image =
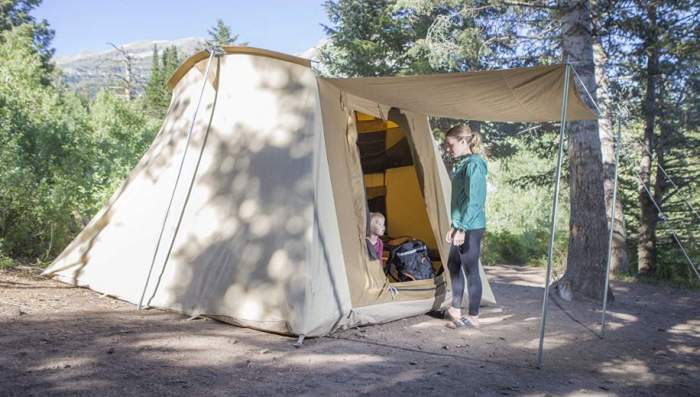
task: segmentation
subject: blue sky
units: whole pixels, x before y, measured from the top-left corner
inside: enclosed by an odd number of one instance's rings
[[[38,19],[47,19],[56,33],[53,43],[57,56],[71,55],[84,50],[100,51],[110,49],[108,42],[119,44],[149,40],[171,40],[191,36],[207,37],[207,31],[220,18],[232,28],[233,32],[240,34],[240,40],[254,46],[289,53],[299,53],[313,46],[325,37],[321,23],[328,24],[322,0],[109,0],[43,0],[42,4],[31,13]]]

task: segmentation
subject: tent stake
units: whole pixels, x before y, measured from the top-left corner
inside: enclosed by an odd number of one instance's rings
[[[208,59],[207,64],[203,78],[202,86],[197,104],[188,133],[176,180],[173,187],[169,203],[163,219],[156,246],[149,269],[143,290],[136,310],[141,310],[143,307],[143,302],[150,279],[160,245],[164,232],[179,181],[182,171],[196,120],[199,109],[201,104],[207,81],[211,64],[215,54],[217,51],[214,49],[208,49],[210,54]]]
[[[615,151],[614,182],[612,199],[611,204],[611,217],[608,244],[608,251],[606,268],[605,279],[602,314],[601,325],[601,338],[605,338],[606,315],[609,284],[609,278],[612,256],[612,247],[615,222],[616,204],[618,184],[619,150],[621,143],[621,135],[620,131],[621,127],[621,120],[619,117],[616,134]]]
[[[548,255],[547,266],[541,317],[539,343],[537,358],[537,367],[541,369],[543,358],[543,346],[548,302],[549,286],[551,274],[553,258],[553,252],[555,237],[559,197],[561,172],[563,155],[564,137],[566,126],[566,120],[568,104],[570,74],[571,67],[567,62],[565,69],[562,99],[560,125],[559,147],[555,177],[555,186],[552,211],[551,215],[550,236],[548,247]]]

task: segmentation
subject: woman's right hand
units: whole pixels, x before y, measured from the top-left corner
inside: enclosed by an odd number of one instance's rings
[[[445,239],[447,243],[451,244],[452,242],[452,238],[455,231],[453,227],[450,227],[450,228],[447,234]]]

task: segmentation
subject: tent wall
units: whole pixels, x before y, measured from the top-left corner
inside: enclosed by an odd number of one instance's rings
[[[342,253],[353,308],[366,302],[373,302],[386,287],[380,278],[383,274],[377,263],[370,263],[364,238],[365,222],[360,220],[365,219],[363,204],[364,199],[356,200],[355,186],[357,177],[362,178],[362,174],[353,167],[356,161],[351,161],[350,157],[358,156],[356,152],[350,152],[357,147],[353,138],[357,135],[348,132],[354,131],[354,116],[351,110],[344,106],[339,90],[320,78],[318,82],[323,122],[323,128],[334,199],[340,236],[342,236]]]
[[[135,303],[139,301],[167,206],[177,177],[180,161],[184,152],[186,139],[201,89],[202,73],[199,69],[191,69],[176,88],[163,126],[148,150],[126,180],[84,229],[44,273],[55,274],[59,280],[72,284],[82,286]],[[194,127],[192,140],[181,174],[181,179],[191,179],[196,163],[196,155],[201,147],[206,125],[200,121]],[[174,195],[173,208],[182,208],[187,187],[182,183]],[[205,89],[201,109],[211,108],[215,92],[209,84]],[[172,240],[175,223],[172,218],[166,226],[162,241]],[[163,261],[164,249],[156,259],[156,264]]]
[[[316,77],[308,67],[267,57],[236,54],[221,57],[220,68],[214,68],[206,86],[206,99],[202,106],[183,174],[146,296],[148,304],[194,315],[204,314],[237,324],[275,332],[312,335],[322,335],[339,325],[349,310],[349,296],[342,258],[333,253],[339,251],[340,241],[330,186],[330,177],[322,133]],[[87,271],[106,280],[105,286],[79,275],[75,282],[137,303],[155,247],[155,239],[174,181],[172,169],[179,159],[180,150],[172,154],[166,171],[152,175],[159,189],[127,184],[124,195],[114,201],[121,210],[118,225],[100,217],[107,227],[122,230],[121,241],[102,234],[98,245],[83,245],[88,253],[82,267]],[[169,119],[179,120],[183,128],[174,131],[166,121],[162,134],[177,134],[183,143],[182,130],[192,119],[192,113],[176,112],[186,105],[194,108],[202,80],[203,60],[192,67],[176,86]],[[168,261],[164,260],[182,207],[183,218]],[[132,195],[149,204],[148,211],[138,210],[139,202],[121,200]],[[137,257],[130,246],[146,240]],[[150,173],[149,165],[134,173]],[[58,261],[49,271],[54,271],[62,265]],[[219,89],[214,106],[214,87]],[[120,278],[111,277],[118,272],[123,272]],[[196,166],[198,170],[189,190]],[[106,250],[109,255],[95,255]]]

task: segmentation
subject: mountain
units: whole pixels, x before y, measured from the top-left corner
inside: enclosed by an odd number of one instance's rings
[[[127,56],[131,59],[132,81],[136,94],[141,93],[150,76],[150,72],[154,45],[158,47],[159,53],[167,47],[173,46],[177,48],[180,59],[185,59],[204,47],[204,39],[196,37],[191,37],[170,41],[146,41],[124,44],[115,49],[101,52],[83,52],[73,55],[56,58],[55,62],[62,72],[64,82],[73,89],[92,97],[102,88],[110,88],[124,93],[126,73],[126,60]]]
[[[158,48],[159,52],[168,47],[173,46],[177,47],[179,59],[183,60],[205,47],[205,39],[197,37],[190,37],[171,41],[146,41],[124,44],[110,50],[101,52],[92,52],[86,51],[73,55],[56,58],[56,65],[61,69],[64,82],[74,90],[93,98],[100,89],[110,89],[121,93],[125,93],[126,63],[126,57],[131,58],[131,79],[137,95],[143,92],[145,86],[149,79],[154,45]],[[316,70],[323,75],[324,69],[317,61],[320,47],[326,42],[321,39],[316,45],[296,56],[312,59]]]

